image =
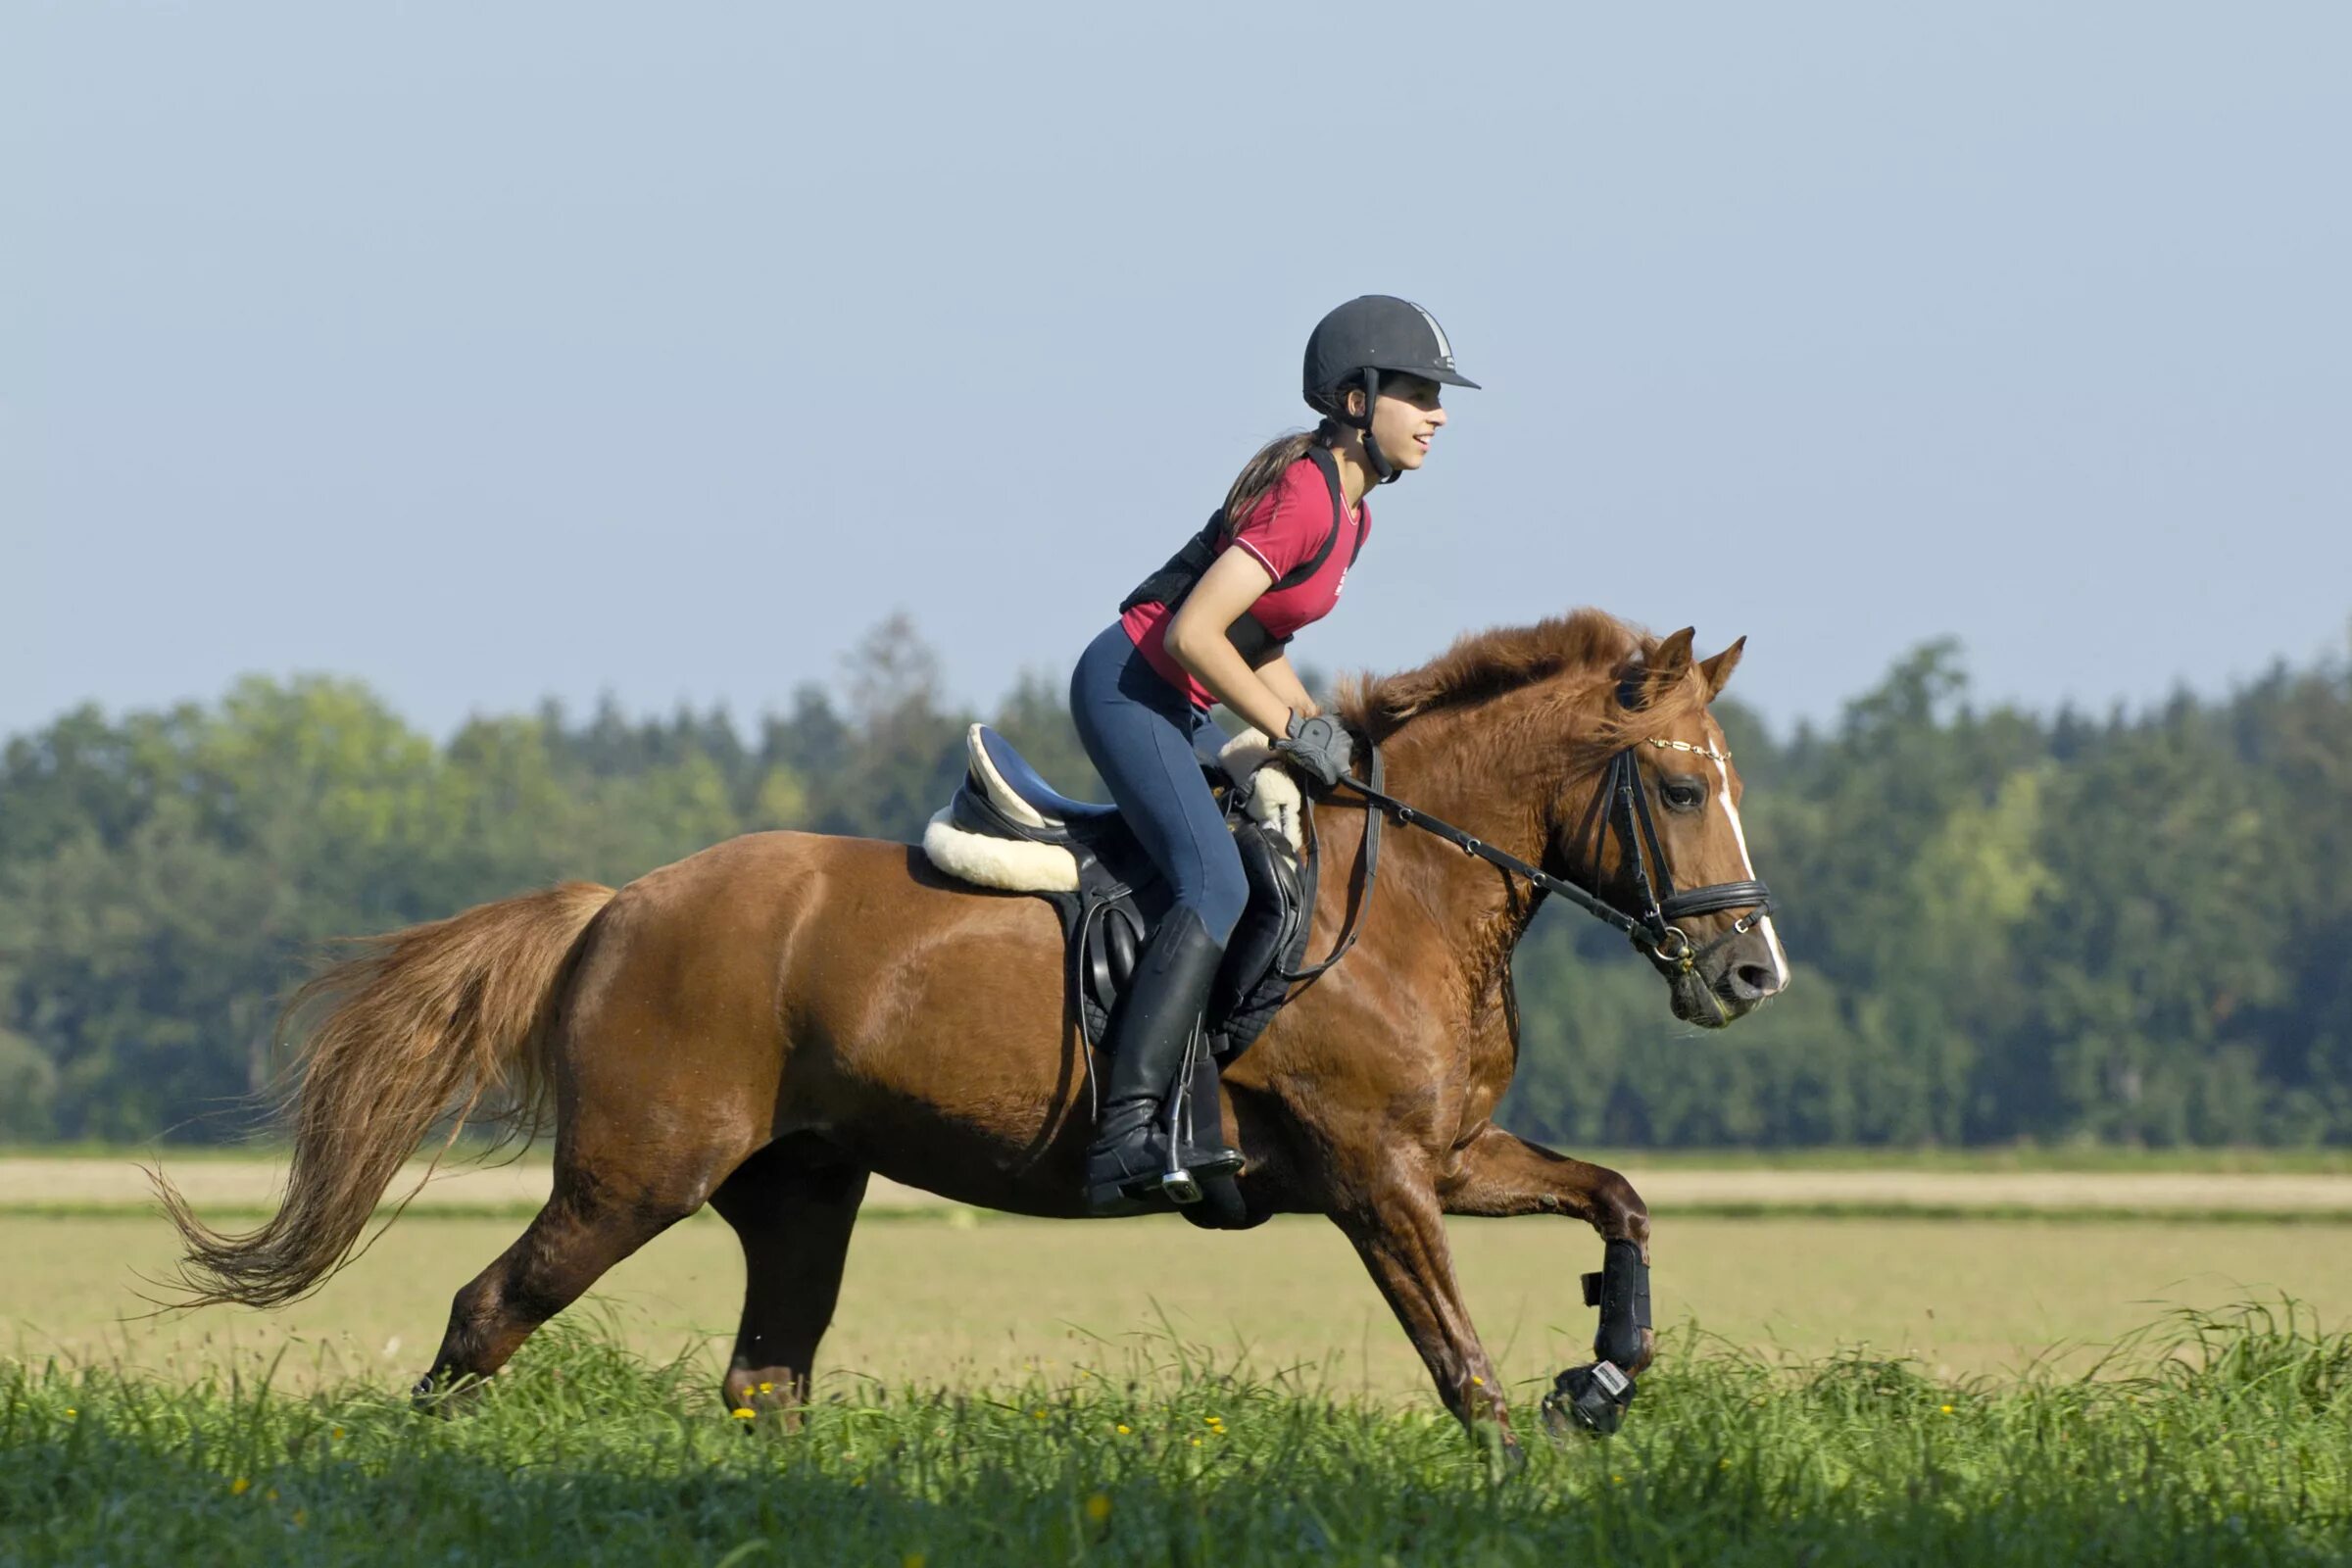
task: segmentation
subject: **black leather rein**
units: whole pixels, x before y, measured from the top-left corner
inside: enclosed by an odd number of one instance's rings
[[[1369,781],[1344,776],[1337,782],[1368,802],[1361,886],[1342,936],[1329,958],[1282,977],[1293,982],[1312,979],[1339,962],[1355,943],[1374,886],[1381,822],[1386,817],[1432,834],[1548,894],[1553,894],[1626,934],[1635,946],[1674,973],[1686,973],[1728,942],[1755,928],[1773,908],[1769,889],[1759,880],[1731,881],[1677,892],[1640,774],[1637,747],[1643,744],[1728,761],[1720,753],[1684,742],[1649,738],[1613,754],[1580,830],[1579,841],[1594,840],[1593,866],[1599,865],[1597,836],[1615,831],[1642,907],[1631,915],[1592,892],[1554,876],[1384,792],[1383,760],[1377,743],[1367,742]],[[1694,946],[1675,921],[1737,908],[1748,911],[1704,946]]]

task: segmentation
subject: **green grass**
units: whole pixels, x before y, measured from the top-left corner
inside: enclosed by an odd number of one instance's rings
[[[2352,1344],[2290,1307],[2177,1315],[2136,1337],[2100,1375],[1937,1384],[1909,1362],[1844,1354],[1789,1370],[1715,1346],[1673,1345],[1616,1441],[1553,1445],[1529,1431],[1529,1463],[1513,1471],[1436,1412],[1352,1401],[1296,1374],[1226,1364],[1170,1340],[1050,1383],[944,1392],[836,1380],[799,1432],[718,1410],[702,1364],[640,1362],[592,1329],[545,1330],[468,1417],[427,1420],[373,1384],[294,1396],[231,1377],[181,1387],[100,1368],[0,1364],[0,1561],[159,1564],[318,1561],[925,1564],[1255,1563],[1958,1563],[2341,1562],[2352,1525]]]

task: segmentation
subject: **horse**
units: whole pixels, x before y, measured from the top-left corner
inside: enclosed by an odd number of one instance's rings
[[[287,1192],[276,1213],[243,1236],[210,1230],[159,1174],[159,1197],[184,1242],[185,1303],[279,1304],[307,1295],[342,1266],[390,1182],[438,1123],[529,1138],[554,1122],[553,1191],[518,1239],[458,1294],[419,1401],[479,1390],[537,1329],[661,1232],[710,1203],[740,1238],[748,1284],[721,1393],[729,1408],[805,1405],[868,1178],[876,1173],[966,1204],[1034,1216],[1078,1218],[1091,1066],[1065,984],[1064,932],[1047,902],[952,881],[908,845],[778,830],[736,837],[613,889],[570,882],[369,939],[296,994],[280,1029],[298,1043]],[[1634,909],[1652,893],[1641,842],[1605,831],[1608,779],[1639,795],[1648,854],[1667,880],[1754,888],[1728,745],[1710,711],[1745,642],[1699,661],[1689,628],[1661,640],[1592,610],[1466,636],[1424,668],[1346,683],[1337,710],[1385,761],[1388,790],[1482,850],[1396,829],[1374,882],[1360,876],[1382,807],[1335,790],[1313,805],[1313,854],[1322,858],[1309,952],[1361,935],[1348,958],[1301,987],[1221,1079],[1219,1108],[1249,1161],[1238,1186],[1250,1215],[1324,1214],[1351,1243],[1455,1417],[1517,1447],[1500,1383],[1455,1281],[1443,1217],[1551,1215],[1581,1219],[1640,1274],[1642,1322],[1618,1353],[1629,1376],[1655,1356],[1646,1313],[1649,1211],[1625,1176],[1517,1138],[1491,1120],[1512,1078],[1519,1044],[1508,963],[1547,885],[1590,889],[1589,906]],[[1750,1011],[1788,983],[1788,961],[1769,916],[1722,909],[1687,916],[1664,942],[1641,939],[1680,1019],[1713,1028]]]

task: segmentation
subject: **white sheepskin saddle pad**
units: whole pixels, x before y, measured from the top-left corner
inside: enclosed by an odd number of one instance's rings
[[[1077,860],[1068,848],[1059,845],[1004,839],[970,832],[954,826],[945,808],[930,819],[921,844],[927,858],[942,872],[978,885],[1014,892],[1074,892],[1078,885]],[[1265,735],[1252,729],[1234,737],[1220,751],[1218,760],[1236,786],[1245,789],[1248,816],[1266,827],[1298,854],[1301,849],[1301,795],[1297,782],[1284,767],[1268,765],[1276,757]],[[1051,821],[1012,790],[998,770],[981,738],[983,726],[975,722],[966,733],[968,769],[995,807],[1012,820],[1034,827],[1049,827]]]

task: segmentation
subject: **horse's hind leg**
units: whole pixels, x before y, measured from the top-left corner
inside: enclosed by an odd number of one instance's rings
[[[746,1162],[712,1195],[711,1204],[736,1231],[744,1251],[747,1279],[743,1314],[723,1392],[730,1408],[794,1407],[807,1401],[814,1352],[829,1325],[836,1304],[853,1229],[867,1182],[867,1173],[779,1142]]]
[[[610,1269],[708,1200],[712,1171],[724,1172],[734,1159],[701,1148],[674,1150],[653,1171],[627,1170],[616,1156],[607,1155],[598,1169],[582,1149],[560,1146],[553,1194],[519,1238],[493,1263],[456,1295],[446,1334],[432,1368],[415,1390],[420,1404],[436,1404],[455,1389],[494,1375],[536,1329],[577,1298]]]

